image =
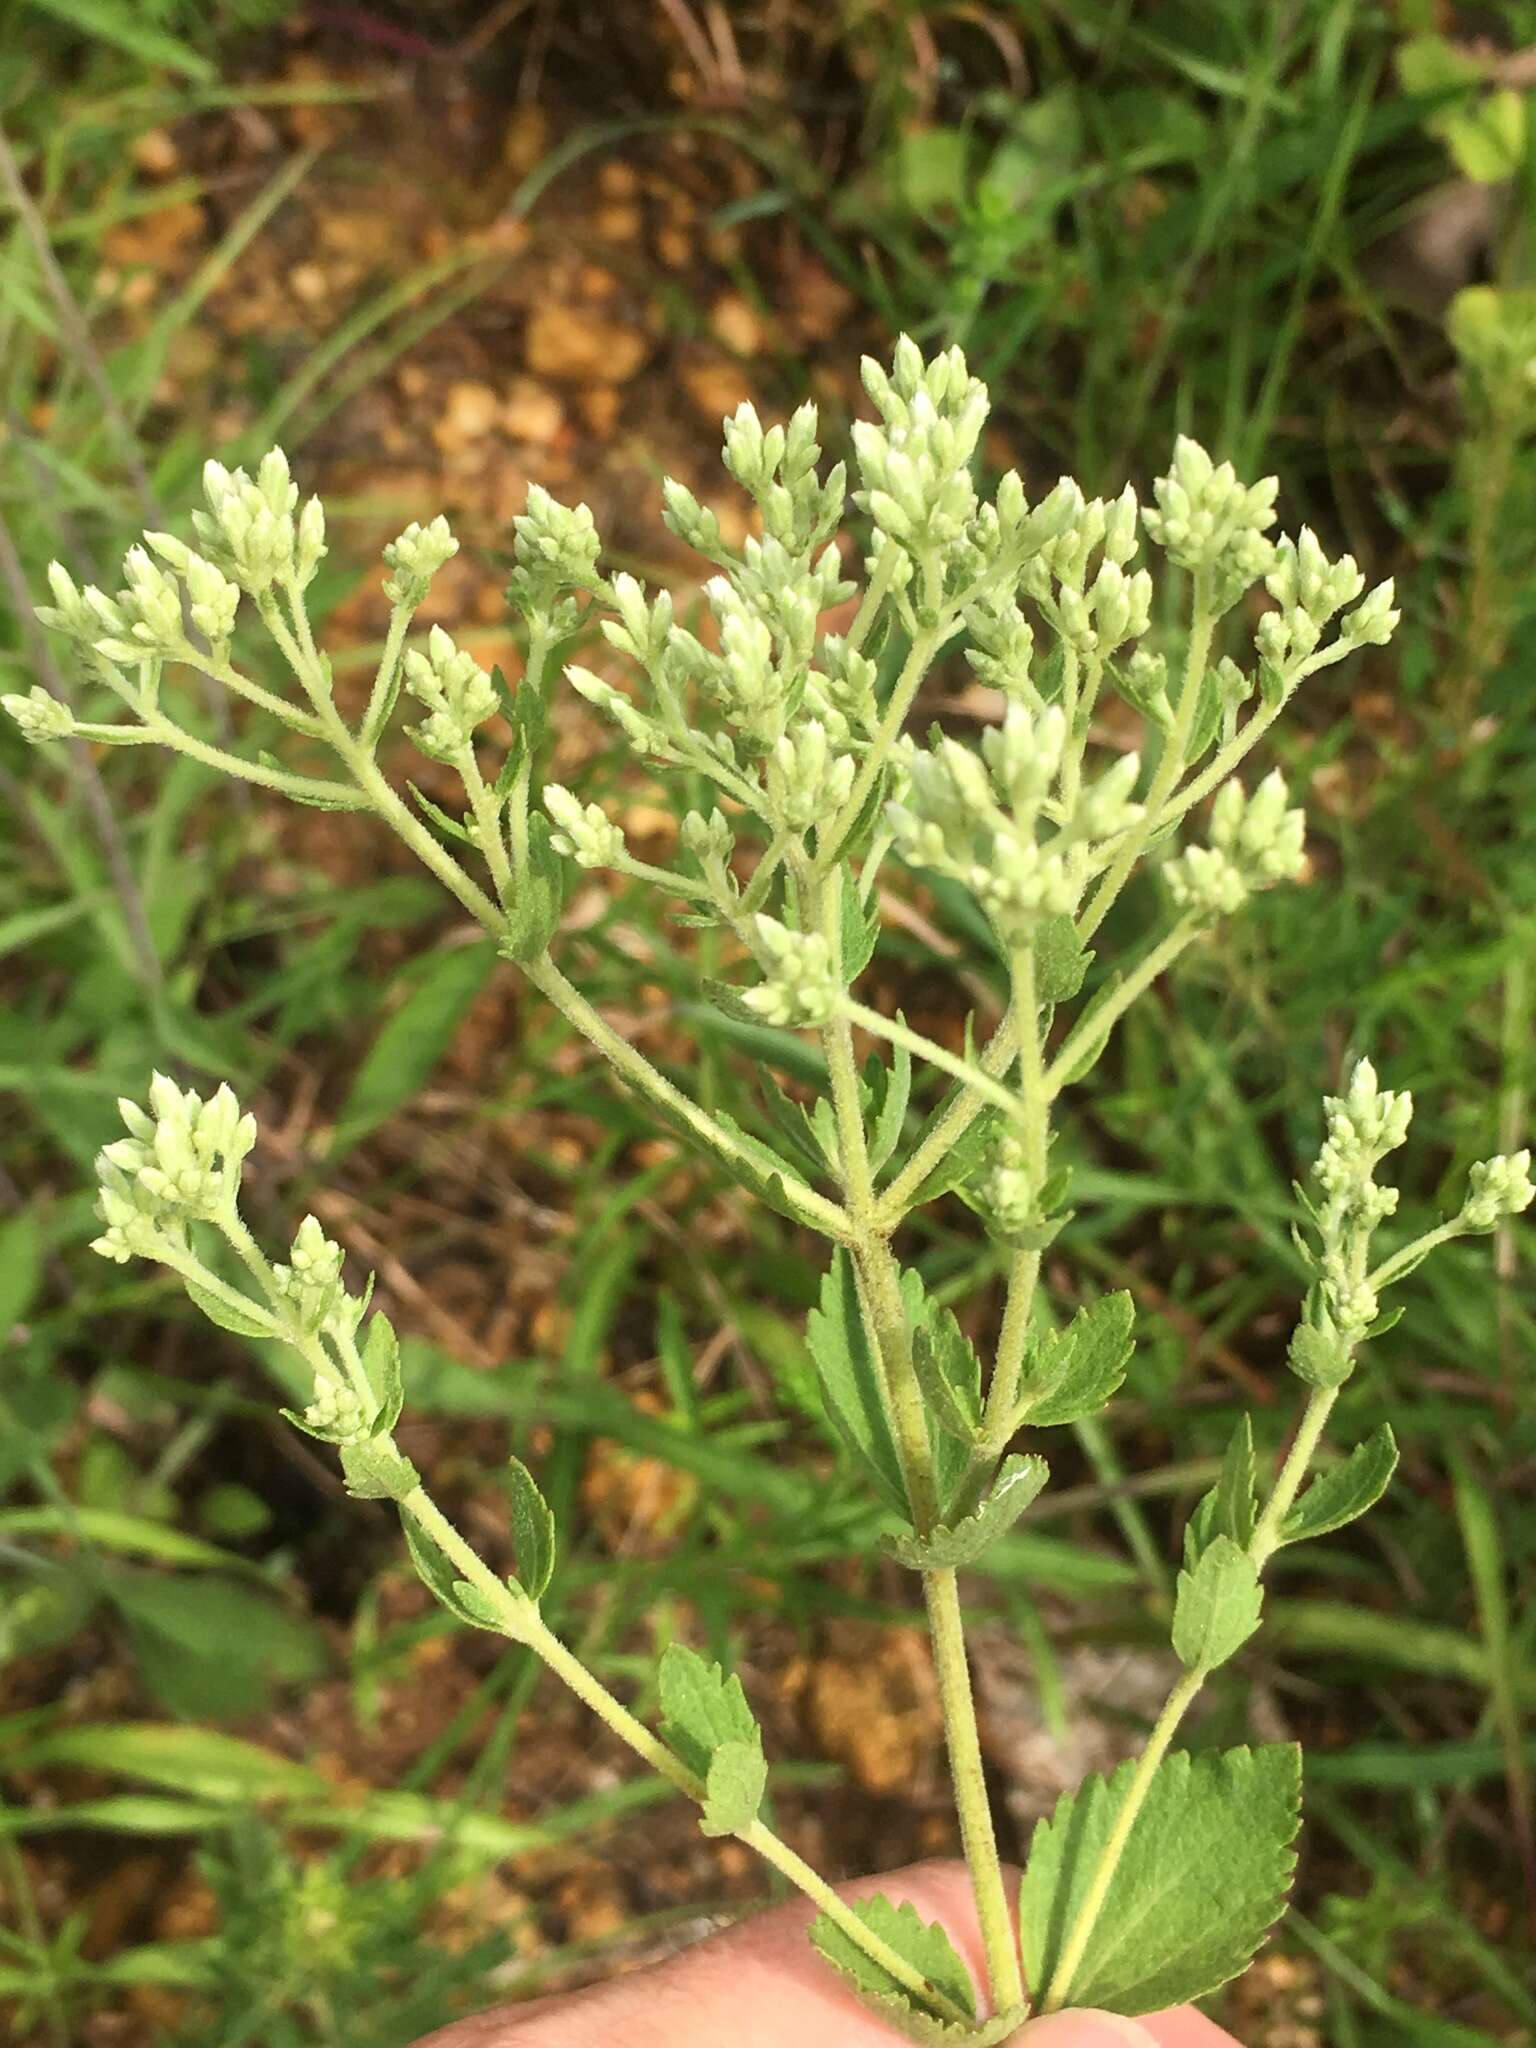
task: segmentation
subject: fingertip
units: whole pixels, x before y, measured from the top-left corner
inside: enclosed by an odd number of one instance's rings
[[[1155,2037],[1139,2022],[1105,2012],[1086,2010],[1053,2013],[1026,2025],[1017,2036],[1010,2037],[1010,2048],[1155,2048]]]

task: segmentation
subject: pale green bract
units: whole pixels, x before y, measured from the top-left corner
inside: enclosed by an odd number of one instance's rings
[[[1388,1430],[1311,1470],[1340,1389],[1393,1318],[1382,1297],[1438,1244],[1504,1227],[1534,1196],[1526,1150],[1474,1163],[1459,1211],[1378,1254],[1399,1202],[1377,1170],[1407,1138],[1412,1107],[1361,1059],[1325,1107],[1326,1131],[1297,1242],[1312,1279],[1289,1347],[1304,1406],[1277,1471],[1244,1419],[1186,1530],[1170,1642],[1180,1673],[1137,1758],[1083,1788],[1034,1834],[1017,1938],[981,1766],[956,1575],[1004,1542],[1048,1482],[1048,1457],[1014,1437],[1095,1418],[1135,1366],[1132,1297],[1087,1289],[1063,1318],[1040,1286],[1043,1251],[1070,1259],[1070,1174],[1051,1159],[1055,1105],[1103,1056],[1125,1014],[1167,968],[1255,894],[1305,874],[1303,817],[1278,772],[1244,781],[1240,769],[1308,677],[1393,632],[1393,594],[1305,531],[1275,538],[1275,479],[1249,483],[1184,438],[1144,508],[1131,488],[1099,501],[1064,477],[1034,503],[1013,471],[984,494],[975,473],[989,399],[957,348],[928,359],[904,338],[889,369],[865,365],[874,416],[854,426],[852,492],[842,464],[824,467],[814,406],[768,426],[746,405],[724,424],[724,464],[755,506],[758,530],[738,548],[691,490],[664,484],[665,519],[708,563],[701,604],[605,571],[593,516],[534,487],[514,527],[510,598],[527,641],[523,676],[510,692],[440,626],[413,638],[416,613],[458,544],[441,515],[409,526],[383,551],[391,622],[366,706],[350,719],[336,701],[303,597],[326,550],[324,513],[273,449],[250,474],[209,462],[192,543],[165,532],[130,550],[114,596],[52,568],[43,608],[102,720],[35,688],[3,704],[28,742],[162,746],[302,803],[369,814],[395,832],[512,963],[663,1122],[747,1192],[833,1248],[808,1338],[830,1446],[880,1503],[885,1550],[922,1579],[987,1972],[981,2001],[945,1932],[879,1897],[850,1907],[764,1822],[769,1761],[740,1681],[675,1641],[661,1659],[659,1733],[605,1688],[540,1615],[557,1557],[553,1515],[524,1465],[509,1465],[509,1554],[498,1572],[463,1539],[393,1440],[405,1393],[396,1334],[313,1215],[274,1264],[240,1216],[241,1175],[257,1131],[226,1086],[204,1097],[158,1075],[99,1160],[102,1255],[162,1262],[221,1329],[295,1353],[305,1384],[293,1425],[334,1446],[351,1492],[397,1505],[414,1569],[458,1621],[526,1644],[699,1812],[706,1832],[736,1836],[816,1901],[815,1944],[895,2026],[918,2039],[1000,2043],[1030,2012],[1086,2000],[1131,2012],[1211,1990],[1244,1965],[1284,1905],[1298,1811],[1293,1750],[1187,1754],[1171,1746],[1207,1675],[1238,1657],[1262,1618],[1264,1573],[1276,1549],[1347,1525],[1383,1493],[1397,1456]],[[712,941],[730,979],[699,985],[751,1038],[764,1070],[792,1032],[814,1033],[827,1087],[806,1104],[767,1077],[746,1122],[683,1090],[590,1004],[554,959],[571,864],[655,891]],[[991,939],[1006,1006],[946,1046],[857,996],[890,898],[932,881]],[[547,778],[551,698],[568,683],[682,799],[675,864],[639,860],[602,804]],[[986,1357],[891,1244],[913,1209],[952,1191],[972,1208],[1006,1278],[1003,1312]],[[953,662],[996,696],[979,744],[905,730],[927,679]],[[211,743],[164,683],[198,669],[266,721],[245,752]],[[451,800],[384,772],[380,748],[390,734],[447,769]],[[1128,955],[1107,959],[1101,929],[1129,883],[1154,868]],[[254,616],[291,680],[275,689],[234,661],[235,635]],[[1140,746],[1093,747],[1106,691],[1142,723]],[[302,743],[290,765],[267,746],[285,726]],[[1149,646],[1152,619],[1182,620]]]

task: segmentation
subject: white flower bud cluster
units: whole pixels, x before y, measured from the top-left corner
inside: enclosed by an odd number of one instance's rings
[[[153,1078],[147,1110],[125,1099],[118,1104],[129,1135],[106,1146],[98,1156],[102,1216],[107,1228],[91,1248],[119,1263],[138,1255],[189,1220],[213,1218],[232,1210],[238,1196],[242,1163],[256,1141],[255,1119],[241,1113],[233,1092],[224,1084],[207,1100],[158,1073]]]
[[[1276,546],[1274,563],[1264,582],[1278,609],[1263,616],[1255,641],[1262,661],[1270,670],[1282,673],[1313,655],[1331,618],[1360,597],[1365,578],[1350,554],[1331,563],[1311,530],[1304,528],[1294,541],[1285,536]],[[1393,608],[1394,584],[1390,578],[1370,591],[1339,623],[1339,645],[1386,644],[1401,617]]]
[[[580,665],[570,664],[565,671],[567,679],[580,695],[617,725],[638,753],[669,755],[666,738],[654,721],[649,718],[617,687]]]
[[[765,814],[773,826],[800,833],[835,815],[850,796],[857,768],[852,754],[834,751],[826,725],[813,719],[798,723],[793,732],[780,738],[768,755],[764,776]]]
[[[1239,909],[1250,893],[1296,877],[1303,871],[1305,822],[1302,810],[1288,808],[1288,789],[1282,776],[1275,770],[1248,796],[1235,778],[1222,786],[1212,809],[1209,847],[1189,847],[1164,869],[1170,891],[1179,909],[1210,919]]]
[[[1195,845],[1186,848],[1163,869],[1171,899],[1179,910],[1210,923],[1241,908],[1248,898],[1248,888],[1239,869],[1229,856],[1220,849]]]
[[[474,731],[498,710],[498,699],[491,677],[439,626],[431,627],[426,653],[414,649],[407,653],[404,664],[405,689],[428,711],[428,716],[409,731],[418,748],[431,758],[451,762],[472,744]]]
[[[708,657],[704,681],[730,725],[761,745],[771,744],[782,731],[787,693],[786,678],[776,662],[773,636],[767,623],[726,577],[711,578],[704,589],[719,632],[719,657]]]
[[[612,868],[620,865],[625,849],[624,833],[595,802],[584,803],[564,786],[551,783],[544,786],[543,803],[555,829],[550,842],[556,852],[572,857],[582,867],[591,869]]]
[[[383,550],[383,559],[391,573],[382,586],[392,606],[414,608],[420,604],[436,574],[460,549],[444,515],[438,515],[424,526],[414,521]]]
[[[344,1254],[341,1246],[326,1237],[318,1219],[308,1214],[299,1226],[290,1249],[289,1264],[273,1266],[273,1281],[285,1300],[298,1328],[306,1333],[316,1333],[330,1323],[344,1299],[341,1281]]]
[[[1536,1188],[1530,1177],[1531,1151],[1523,1149],[1513,1154],[1496,1156],[1471,1166],[1469,1178],[1469,1190],[1458,1220],[1470,1231],[1494,1230],[1501,1221],[1524,1211],[1536,1198]]]
[[[0,705],[14,722],[25,740],[32,744],[42,744],[68,736],[74,731],[76,722],[70,707],[38,686],[33,686],[27,694],[11,693],[0,696]]]
[[[1397,1211],[1399,1190],[1377,1184],[1374,1171],[1382,1158],[1405,1142],[1414,1109],[1408,1092],[1382,1090],[1370,1060],[1357,1061],[1344,1096],[1325,1099],[1326,1136],[1314,1172],[1326,1199],[1315,1214],[1322,1244],[1319,1274],[1322,1307],[1346,1351],[1364,1336],[1380,1310],[1376,1293],[1364,1277],[1370,1238],[1379,1224]]]
[[[840,636],[828,635],[821,640],[818,665],[808,670],[800,709],[805,716],[821,721],[835,745],[846,749],[855,738],[865,738],[876,732],[881,712],[875,688],[878,671],[875,662],[852,647]]]
[[[853,437],[862,486],[855,498],[882,534],[919,560],[963,542],[978,505],[970,468],[990,409],[986,386],[970,374],[962,350],[953,346],[925,364],[917,344],[905,335],[897,342],[891,376],[869,357],[862,364],[863,383],[882,417],[854,424]]]
[[[728,821],[718,808],[714,808],[707,817],[698,811],[691,811],[682,819],[681,841],[698,865],[715,907],[728,918],[734,913],[739,893],[738,885],[730,866],[735,846],[735,840]]]
[[[993,597],[972,607],[964,618],[970,641],[965,649],[968,663],[979,680],[998,691],[1011,702],[1038,710],[1042,702],[1031,678],[1036,635],[1017,602]]]
[[[1001,1131],[975,1190],[984,1212],[996,1233],[1005,1240],[1023,1237],[1039,1224],[1039,1192],[1035,1177],[1026,1164],[1023,1142],[1015,1131]]]
[[[1229,461],[1216,465],[1203,446],[1186,436],[1177,438],[1170,471],[1154,483],[1155,506],[1142,512],[1146,531],[1174,562],[1187,569],[1209,571],[1220,609],[1269,570],[1276,550],[1265,537],[1275,518],[1274,502],[1279,481],[1271,475],[1250,486],[1240,483]]]
[[[928,752],[908,746],[900,757],[909,781],[904,801],[888,803],[886,815],[896,847],[906,860],[962,882],[976,897],[1009,949],[1028,943],[1044,918],[1073,910],[1077,893],[1066,856],[1070,840],[1064,834],[1042,846],[1036,835],[1040,814],[1060,768],[1066,736],[1065,718],[1058,706],[1036,715],[1014,704],[1002,725],[983,736],[983,758],[954,740],[944,739]]]
[[[817,442],[818,416],[814,403],[799,406],[786,424],[764,428],[754,406],[745,402],[723,424],[722,459],[727,470],[754,499],[762,515],[766,539],[778,545],[797,566],[834,533],[842,519],[846,495],[846,470],[838,463],[823,482],[816,473],[822,450]],[[718,546],[718,521],[713,529]]]
[[[206,463],[202,477],[207,509],[192,512],[193,525],[211,562],[254,598],[263,596],[276,581],[292,580],[300,590],[309,584],[326,552],[324,514],[319,498],[311,497],[294,517],[299,498],[284,451],[274,447],[262,460],[253,480],[242,467],[231,472],[215,460]]]
[[[592,590],[599,581],[597,563],[601,545],[591,511],[585,502],[568,508],[537,484],[529,486],[525,512],[514,519],[514,572],[511,584],[512,598],[525,612],[548,614],[559,598],[574,590]]]
[[[313,1433],[335,1443],[345,1445],[358,1443],[367,1438],[373,1420],[355,1390],[338,1377],[317,1372],[312,1400],[302,1412],[302,1422]]]
[[[821,1027],[834,1013],[842,992],[833,973],[829,944],[820,933],[799,933],[761,912],[754,919],[758,955],[766,977],[761,985],[744,992],[741,1000],[767,1023],[783,1027]]]

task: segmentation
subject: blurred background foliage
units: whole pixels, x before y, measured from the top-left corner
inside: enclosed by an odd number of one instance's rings
[[[990,1771],[1015,1846],[1062,1786],[1119,1755],[1158,1694],[1158,1633],[1180,1524],[1244,1404],[1274,1451],[1291,1415],[1281,1360],[1298,1284],[1288,1188],[1347,1055],[1366,1049],[1420,1104],[1405,1171],[1405,1223],[1427,1219],[1472,1158],[1529,1138],[1536,929],[1536,487],[1527,453],[1536,423],[1536,6],[1330,0],[978,0],[583,0],[295,6],[284,0],[0,0],[0,681],[49,680],[26,600],[52,555],[106,583],[136,532],[183,513],[205,454],[244,460],[280,438],[336,529],[320,592],[344,690],[360,688],[382,625],[375,552],[406,519],[446,509],[465,542],[439,616],[515,673],[496,588],[527,480],[591,502],[619,563],[687,583],[653,505],[667,470],[719,504],[718,419],[744,395],[775,411],[814,394],[834,445],[858,406],[857,355],[901,330],[964,346],[997,398],[988,461],[1144,490],[1179,429],[1281,483],[1282,517],[1398,580],[1405,623],[1392,649],[1309,690],[1277,745],[1313,819],[1310,885],[1270,896],[1157,991],[1072,1105],[1079,1218],[1047,1274],[1058,1295],[1127,1284],[1140,1307],[1138,1366],[1108,1429],[1082,1428],[1052,1496],[971,1590]],[[195,1320],[159,1277],[91,1258],[90,1159],[152,1067],[233,1080],[264,1119],[251,1202],[274,1242],[312,1204],[409,1334],[411,1449],[492,1553],[507,1521],[496,1471],[509,1444],[530,1457],[571,1536],[553,1616],[643,1708],[654,1648],[682,1630],[736,1662],[768,1728],[784,1825],[815,1860],[848,1871],[951,1847],[931,1674],[900,1575],[868,1560],[875,1517],[819,1419],[799,1329],[819,1276],[789,1227],[679,1154],[515,988],[397,851],[328,818],[243,801],[190,761],[34,757],[0,734],[0,2002],[17,2043],[402,2044],[462,2008],[640,1958],[759,1893],[760,1880],[610,1755],[515,1651],[460,1639],[401,1569],[395,1539],[275,1417],[280,1362]],[[1360,1531],[1282,1569],[1269,1627],[1196,1739],[1291,1730],[1308,1742],[1311,1830],[1296,1912],[1224,2012],[1254,2048],[1533,2040],[1536,1381],[1529,1260],[1513,1237],[1436,1260],[1342,1405],[1355,1436],[1390,1416],[1405,1455],[1390,1501]],[[704,1004],[695,944],[619,894],[581,890],[559,949],[603,1010],[749,1123],[763,1052],[815,1089],[816,1055]],[[868,996],[948,1041],[998,994],[988,950],[955,901],[903,888]],[[621,808],[632,841],[676,832],[667,803],[566,704],[557,766]],[[941,1297],[995,1313],[993,1260],[960,1208],[936,1210],[907,1248]],[[923,709],[960,731],[996,709],[957,669]]]

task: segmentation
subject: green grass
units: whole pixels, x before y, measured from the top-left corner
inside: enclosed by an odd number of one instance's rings
[[[320,1074],[331,1151],[258,1190],[274,1220],[336,1179],[370,1213],[433,1188],[413,1149],[478,1145],[501,1113],[538,1132],[505,1181],[544,1209],[568,1313],[563,1336],[490,1375],[414,1338],[411,1408],[441,1454],[445,1489],[471,1491],[486,1441],[534,1442],[557,1511],[577,1501],[587,1447],[602,1440],[679,1475],[665,1551],[638,1564],[586,1529],[560,1566],[552,1611],[611,1682],[631,1686],[686,1604],[725,1656],[764,1619],[808,1633],[828,1616],[903,1617],[898,1581],[854,1572],[877,1518],[825,1439],[798,1327],[817,1285],[778,1219],[694,1175],[685,1191],[632,1158],[647,1119],[561,1060],[563,1028],[536,1013],[497,1046],[479,1096],[419,1101],[491,963],[446,946],[432,890],[402,874],[339,891],[311,872],[275,902],[248,856],[252,826],[197,768],[120,755],[66,785],[0,738],[0,1079],[15,1099],[0,1146],[0,1330],[16,1329],[0,1384],[0,1661],[106,1654],[136,1671],[134,1716],[0,1722],[0,1876],[17,1930],[0,1935],[0,1999],[16,1999],[21,2039],[59,2042],[137,1983],[189,1989],[201,2041],[403,2043],[473,1996],[506,1947],[491,1937],[445,1962],[426,1930],[449,1888],[587,1824],[620,1831],[639,1788],[501,1818],[534,1675],[516,1652],[488,1668],[406,1778],[344,1804],[259,1737],[266,1679],[343,1675],[364,1726],[447,1619],[396,1611],[393,1538],[286,1465],[269,1426],[279,1368],[253,1348],[195,1335],[164,1284],[90,1258],[89,1158],[155,1063],[288,1100],[300,1072]],[[1104,1276],[1139,1293],[1141,1351],[1112,1435],[1085,1440],[1067,1501],[1005,1547],[978,1598],[1030,1634],[1050,1715],[1058,1656],[1077,1642],[1150,1641],[1179,1522],[1257,1385],[1261,1450],[1276,1451],[1288,1421],[1281,1360],[1299,1268],[1288,1234],[1290,1174],[1316,1141],[1318,1093],[1362,1049],[1420,1100],[1400,1223],[1406,1238],[1479,1155],[1519,1142],[1532,1092],[1536,673],[1526,647],[1536,506],[1528,464],[1495,462],[1499,424],[1464,399],[1441,312],[1409,306],[1383,250],[1454,168],[1432,121],[1446,101],[1402,92],[1395,63],[1413,12],[1312,0],[1293,8],[1089,6],[1000,15],[1002,43],[914,5],[849,16],[834,47],[798,46],[798,117],[841,138],[836,177],[772,109],[707,124],[761,167],[741,220],[740,283],[772,300],[751,218],[786,217],[886,326],[965,343],[1035,481],[1070,467],[1090,486],[1154,473],[1180,427],[1282,481],[1282,505],[1401,584],[1404,633],[1355,698],[1306,702],[1284,759],[1311,799],[1315,875],[1165,986],[1080,1093],[1064,1148],[1079,1164],[1074,1285]],[[1491,1291],[1480,1252],[1453,1249],[1412,1281],[1408,1314],[1341,1402],[1341,1439],[1393,1421],[1402,1474],[1365,1532],[1282,1574],[1256,1678],[1315,1749],[1305,1904],[1284,1939],[1320,1969],[1334,2044],[1532,2040],[1528,1785],[1536,1736],[1536,1354],[1529,1263],[1516,1253]],[[18,218],[0,202],[0,506],[30,588],[54,552],[109,573],[153,498],[184,505],[210,429],[197,392],[171,421],[149,404],[167,349],[313,164],[302,154],[240,211],[145,342],[104,354],[114,423]],[[194,10],[0,5],[4,122],[88,323],[99,236],[146,201],[127,147],[144,127],[243,95]],[[66,1822],[101,1845],[200,1843],[221,1914],[213,1938],[80,1955],[81,1921],[49,1922],[18,1857]],[[490,268],[451,261],[365,295],[293,379],[265,393],[250,445],[280,431],[297,457],[333,407],[484,286]],[[761,1117],[739,1028],[699,1003],[695,964],[616,901],[565,947],[593,1001],[627,1011],[649,983],[702,1046],[710,1089],[744,1121]],[[986,1283],[987,1255],[958,1209],[910,1248],[941,1296]],[[548,172],[695,119],[619,105]],[[31,679],[19,607],[0,587],[0,682]],[[393,1886],[358,1856],[443,1829],[439,1845]],[[1485,265],[1506,286],[1528,281],[1519,205]],[[1514,48],[1536,38],[1536,8],[1505,6],[1495,26]],[[411,1245],[425,1275],[453,1240],[439,1224]],[[696,1386],[695,1353],[725,1328],[722,1369]],[[381,963],[400,940],[424,951],[404,982]],[[965,969],[989,979],[975,933],[953,926]],[[578,1165],[549,1137],[565,1120],[590,1141]],[[918,16],[941,60],[932,77],[913,64]],[[333,1942],[309,1934],[338,1897],[346,1902]],[[65,1791],[30,1813],[20,1794],[41,1779]],[[716,1257],[694,1251],[728,1214]]]

